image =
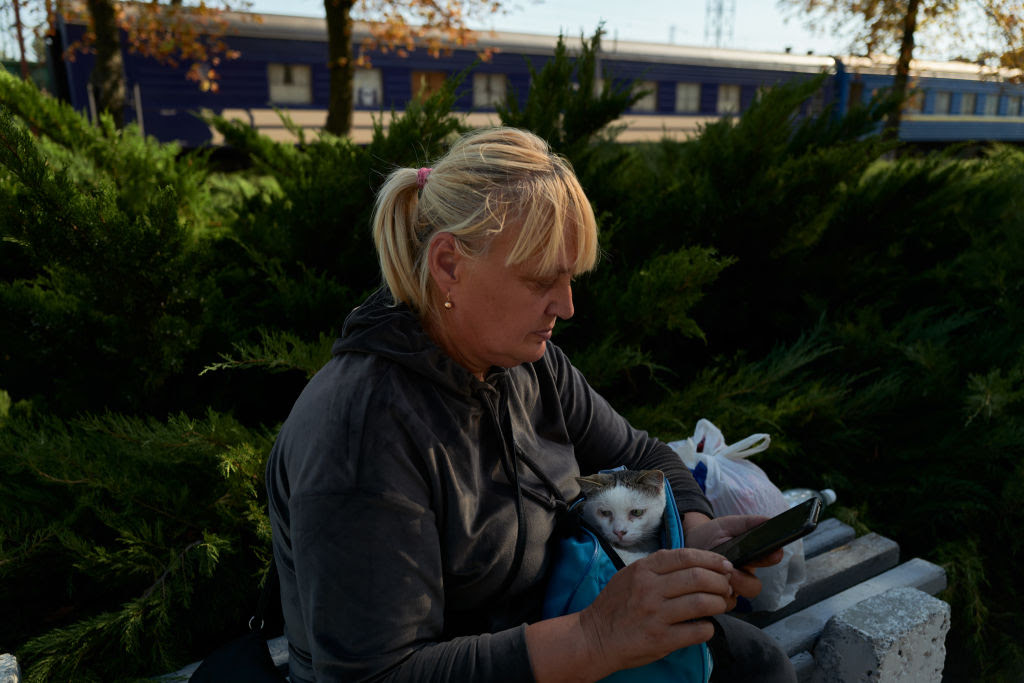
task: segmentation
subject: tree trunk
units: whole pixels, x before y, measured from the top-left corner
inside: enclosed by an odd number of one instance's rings
[[[120,47],[120,36],[116,18],[116,10],[113,0],[88,0],[87,4],[94,28],[96,57],[90,80],[96,104],[97,112],[106,111],[112,115],[117,128],[123,127],[124,121],[125,94],[126,90],[123,59]]]
[[[23,29],[20,16],[20,0],[12,0],[15,20],[15,25],[20,54],[20,67],[23,80],[29,81],[30,75],[27,64],[23,34]]]
[[[888,117],[885,125],[884,136],[889,139],[894,139],[898,137],[902,116],[903,107],[906,99],[909,81],[910,65],[913,55],[917,18],[920,0],[909,0],[904,21],[903,33],[893,83],[893,93],[900,103]]]
[[[353,88],[354,70],[352,46],[352,24],[350,13],[353,4],[353,0],[324,0],[327,21],[328,41],[329,94],[328,115],[325,127],[327,132],[337,135],[347,135],[351,127],[353,103]]]

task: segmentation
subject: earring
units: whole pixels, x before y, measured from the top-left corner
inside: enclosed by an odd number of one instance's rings
[[[450,294],[450,290],[446,296],[446,300],[443,305],[445,309],[450,310],[453,308],[453,304],[451,300]]]

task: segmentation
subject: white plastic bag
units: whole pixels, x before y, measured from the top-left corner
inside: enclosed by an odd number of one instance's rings
[[[771,440],[769,434],[754,434],[732,445],[726,444],[722,432],[708,420],[702,419],[697,422],[693,436],[687,439],[669,443],[690,470],[695,470],[702,461],[706,468],[705,492],[717,517],[738,514],[759,514],[771,517],[786,510],[788,506],[779,489],[769,479],[762,469],[746,458],[768,448]],[[797,592],[806,579],[806,571],[802,541],[798,540],[784,547],[784,558],[775,565],[754,570],[762,583],[762,592],[750,602],[754,611],[774,611],[792,602]]]

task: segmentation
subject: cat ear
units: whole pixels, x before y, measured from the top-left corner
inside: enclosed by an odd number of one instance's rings
[[[641,473],[638,483],[655,488],[662,488],[665,476],[661,470],[646,470]]]
[[[576,477],[576,481],[578,482],[585,497],[595,491],[605,488],[614,482],[614,476],[607,474],[600,473],[592,475],[580,477]]]

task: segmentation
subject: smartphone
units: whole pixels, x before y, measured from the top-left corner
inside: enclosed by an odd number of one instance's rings
[[[736,567],[740,567],[771,553],[787,544],[808,534],[816,528],[822,505],[819,497],[812,497],[751,529],[717,546],[711,550],[724,556]]]

